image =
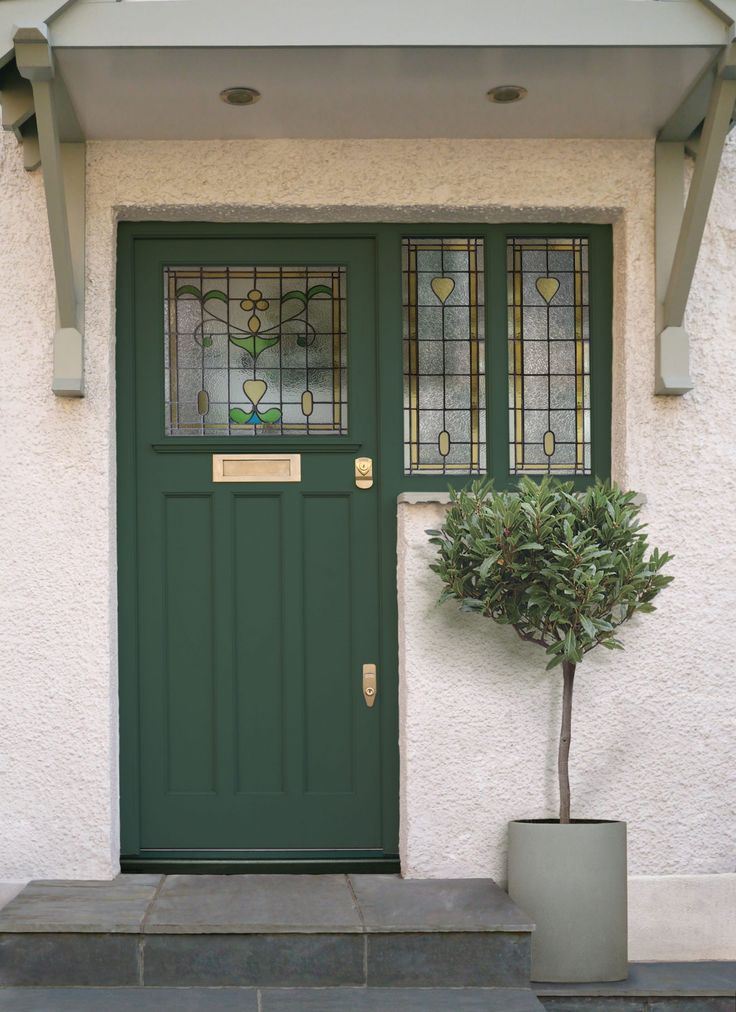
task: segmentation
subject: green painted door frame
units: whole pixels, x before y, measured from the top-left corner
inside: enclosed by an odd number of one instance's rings
[[[126,222],[118,227],[117,335],[118,549],[120,697],[121,861],[126,868],[167,867],[196,870],[259,870],[392,869],[398,867],[399,802],[398,707],[398,611],[396,573],[396,497],[403,491],[445,491],[449,485],[462,486],[469,479],[403,475],[403,398],[401,237],[405,236],[483,236],[485,243],[486,364],[488,473],[498,488],[514,485],[508,469],[506,239],[512,235],[588,237],[590,244],[590,303],[592,402],[591,432],[593,473],[604,478],[610,475],[612,260],[611,226],[601,225],[557,225],[237,224]],[[305,241],[371,239],[374,260],[377,403],[375,465],[378,477],[379,577],[381,606],[378,661],[381,734],[381,855],[348,856],[336,850],[311,860],[307,854],[281,854],[275,860],[219,858],[213,853],[193,861],[174,851],[147,856],[140,851],[140,764],[138,666],[137,549],[136,370],[134,343],[136,301],[135,266],[147,244],[216,244],[228,239]],[[254,445],[247,439],[228,440],[226,450],[245,452]],[[583,487],[589,479],[574,478],[576,486]]]

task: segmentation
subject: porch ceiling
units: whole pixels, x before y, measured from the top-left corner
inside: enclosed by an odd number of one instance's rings
[[[454,47],[162,48],[55,48],[58,65],[86,138],[154,139],[277,138],[501,137],[636,138],[654,137],[680,103],[682,97],[719,50],[706,45],[687,47]],[[259,89],[263,100],[250,107],[229,107],[218,98],[220,90],[239,84]],[[530,94],[523,101],[505,106],[490,103],[485,97],[489,87],[509,83],[524,85]]]
[[[706,71],[733,38],[736,0],[457,0],[319,0],[278,4],[263,0],[0,0],[0,66],[12,58],[14,26],[46,21],[61,83],[83,129],[69,132],[60,124],[63,142],[89,138],[185,139],[279,137],[498,137],[653,138],[665,127],[667,139],[686,139],[703,119],[712,78]],[[228,107],[217,98],[223,87],[254,86],[264,98],[252,107]],[[491,105],[484,96],[490,87],[508,83],[524,85],[529,93],[525,100],[508,106]]]

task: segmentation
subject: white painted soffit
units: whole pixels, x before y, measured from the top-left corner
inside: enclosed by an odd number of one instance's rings
[[[368,0],[95,0],[76,0],[49,17],[50,37],[58,67],[85,137],[105,139],[216,139],[270,137],[485,137],[654,138],[734,34],[728,13],[717,9],[736,0],[611,0]],[[217,98],[221,89],[238,85],[255,87],[263,99],[248,109],[228,107]],[[485,96],[490,86],[521,83],[530,93],[524,101],[507,107],[489,104]],[[0,0],[0,12],[23,9],[43,0]],[[687,116],[687,136],[702,118],[700,95]]]

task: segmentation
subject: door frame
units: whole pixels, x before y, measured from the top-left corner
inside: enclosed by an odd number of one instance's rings
[[[499,489],[516,484],[508,469],[508,416],[505,399],[507,369],[506,240],[509,235],[572,236],[590,239],[591,308],[592,420],[593,473],[605,478],[610,475],[611,425],[612,227],[596,224],[372,223],[329,224],[168,222],[148,221],[118,223],[116,305],[117,310],[116,393],[120,774],[121,867],[133,870],[173,868],[179,871],[270,871],[399,870],[399,765],[397,533],[397,499],[401,492],[445,492],[449,486],[462,487],[471,479],[467,476],[403,475],[402,242],[403,236],[484,237],[486,249],[485,264],[487,427],[487,474]],[[379,702],[381,707],[382,839],[385,857],[365,860],[335,859],[274,861],[151,861],[139,856],[139,762],[137,670],[136,461],[135,428],[136,406],[134,336],[134,269],[136,244],[151,239],[211,239],[256,238],[373,238],[375,258],[376,376],[380,561]],[[591,478],[571,478],[577,487],[585,487]]]

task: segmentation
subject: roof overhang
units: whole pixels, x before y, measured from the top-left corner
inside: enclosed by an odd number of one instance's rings
[[[736,0],[555,0],[399,0],[313,0],[288,4],[251,0],[0,0],[0,66],[13,55],[13,26],[46,21],[60,77],[68,92],[79,123],[61,124],[62,140],[85,138],[144,139],[270,137],[655,137],[664,128],[669,139],[686,139],[704,118],[711,71],[720,52],[732,38]],[[217,97],[223,88],[244,84],[260,90],[264,99],[250,108],[227,107]],[[486,101],[488,88],[502,83],[521,83],[530,92],[524,101],[504,108]],[[690,107],[683,116],[680,108],[690,95]]]

